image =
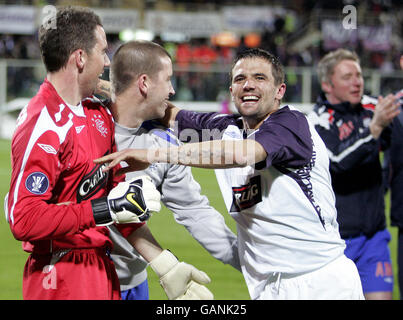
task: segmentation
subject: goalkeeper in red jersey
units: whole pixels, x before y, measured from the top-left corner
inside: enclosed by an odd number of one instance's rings
[[[18,119],[11,146],[12,172],[10,188],[6,201],[7,217],[14,237],[23,242],[23,249],[31,253],[25,266],[23,280],[23,299],[120,299],[119,283],[113,263],[109,256],[109,251],[112,245],[106,225],[116,222],[121,235],[127,236],[142,225],[141,220],[146,219],[150,211],[158,211],[160,207],[160,195],[145,177],[120,184],[113,174],[103,174],[101,166],[93,164],[92,159],[116,151],[114,139],[114,127],[111,115],[93,95],[100,75],[110,62],[106,54],[107,46],[106,36],[99,17],[88,9],[68,7],[57,11],[55,25],[42,25],[39,31],[39,40],[42,57],[47,70],[47,75],[37,94],[22,111]]]

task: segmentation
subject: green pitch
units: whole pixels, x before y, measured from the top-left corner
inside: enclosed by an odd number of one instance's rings
[[[209,275],[212,281],[207,287],[214,293],[215,299],[226,300],[246,300],[250,299],[244,280],[241,274],[230,266],[225,265],[211,257],[188,233],[184,227],[176,223],[171,212],[164,208],[163,210],[150,218],[149,225],[154,235],[163,247],[169,249],[181,260],[192,264]],[[8,192],[11,168],[10,161],[10,141],[0,140],[0,218],[0,300],[14,300],[22,298],[22,274],[27,255],[21,248],[21,243],[14,239],[4,218],[3,205],[4,196]],[[202,193],[208,197],[212,206],[222,213],[229,227],[235,232],[235,223],[225,212],[224,204],[213,171],[201,169],[194,169],[193,174],[202,187]],[[159,285],[158,280],[151,269],[148,268],[150,293],[150,300],[163,300],[167,298]],[[389,228],[392,234],[391,249],[395,279],[397,279],[396,250],[396,240],[397,232],[396,228]],[[394,299],[398,299],[399,295],[397,285],[395,280]],[[389,201],[387,201],[387,212],[389,209]]]
[[[5,218],[3,207],[4,199],[5,194],[8,192],[11,174],[10,153],[10,141],[4,140],[0,140],[0,206],[0,210],[1,214],[0,219],[0,289],[0,299],[14,300],[22,298],[22,276],[23,268],[28,254],[22,251],[21,244],[13,238]]]

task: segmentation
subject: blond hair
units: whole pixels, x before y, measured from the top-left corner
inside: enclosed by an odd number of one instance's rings
[[[360,60],[358,56],[355,52],[345,49],[339,49],[332,51],[328,53],[319,61],[317,70],[319,82],[321,83],[325,82],[326,83],[330,83],[330,79],[332,75],[337,64],[344,60],[351,60],[356,62],[360,65]]]

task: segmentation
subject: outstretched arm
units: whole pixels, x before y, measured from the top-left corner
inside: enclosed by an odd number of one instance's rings
[[[133,171],[143,170],[153,163],[159,162],[184,165],[188,166],[212,169],[223,168],[241,167],[263,161],[266,158],[267,154],[262,145],[254,140],[248,139],[235,141],[231,140],[217,140],[198,143],[190,143],[177,147],[172,147],[152,149],[126,149],[94,160],[95,163],[109,163],[103,170],[108,171],[123,161],[127,163],[128,166],[122,168],[117,171],[118,175]]]

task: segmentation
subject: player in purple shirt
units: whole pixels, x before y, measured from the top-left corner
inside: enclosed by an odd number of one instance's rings
[[[164,162],[216,169],[217,179],[228,211],[237,223],[239,256],[242,270],[252,299],[363,299],[362,287],[356,266],[344,254],[345,243],[340,236],[336,219],[335,199],[330,180],[329,161],[325,145],[312,125],[303,114],[289,106],[279,107],[286,89],[283,69],[278,60],[268,52],[260,49],[253,49],[243,53],[236,58],[232,69],[230,89],[234,103],[241,116],[213,113],[202,114],[173,108],[167,118],[172,126],[176,120],[180,140],[198,142],[201,136],[203,143],[189,143],[178,147],[150,149],[128,149],[97,159],[96,163],[109,162],[107,170],[124,160],[129,165],[120,172],[142,169],[155,162]]]

